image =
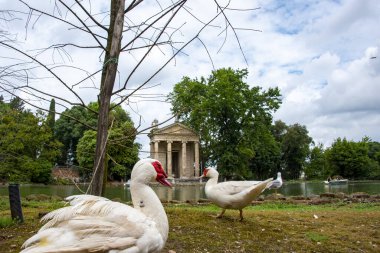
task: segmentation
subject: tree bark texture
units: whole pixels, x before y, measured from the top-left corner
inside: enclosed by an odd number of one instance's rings
[[[110,102],[116,76],[123,28],[124,16],[125,0],[111,0],[111,13],[107,44],[107,50],[105,57],[103,68],[100,91],[99,98],[99,110],[97,132],[97,138],[93,171],[93,179],[92,179],[90,192],[91,194],[101,196],[104,192],[104,183],[103,179],[106,175],[106,149],[108,137],[109,118]]]

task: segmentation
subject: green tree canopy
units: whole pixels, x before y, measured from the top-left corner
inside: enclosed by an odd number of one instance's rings
[[[249,170],[249,161],[254,157],[255,153],[254,149],[258,144],[253,145],[252,140],[256,127],[268,126],[269,127],[272,121],[272,113],[279,108],[280,102],[280,93],[278,88],[269,88],[266,92],[257,86],[251,88],[244,80],[248,74],[247,69],[239,70],[228,69],[215,70],[207,79],[203,77],[192,79],[188,77],[184,77],[181,82],[176,84],[173,91],[169,96],[169,100],[172,104],[172,109],[173,113],[177,114],[183,122],[191,127],[201,135],[202,158],[204,163],[217,165],[222,176],[229,177],[240,176],[249,177],[251,174]]]
[[[55,124],[55,137],[64,144],[61,156],[58,162],[60,164],[77,164],[76,150],[79,141],[83,136],[85,131],[96,128],[97,120],[97,115],[91,111],[81,106],[73,106],[72,108],[65,110]],[[109,125],[113,125],[116,129],[126,122],[131,122],[131,119],[127,112],[120,107],[122,106],[116,106],[110,113],[110,120]],[[92,102],[87,106],[94,111],[99,111],[99,104],[96,102]]]
[[[50,103],[48,115],[46,119],[46,123],[48,127],[49,126],[52,131],[54,131],[55,119],[55,101],[53,98]]]
[[[306,159],[309,154],[310,150],[310,145],[313,141],[311,137],[308,136],[308,132],[305,126],[299,124],[295,124],[288,127],[286,132],[283,136],[281,145],[282,147],[282,160],[284,171],[284,177],[291,179],[297,179],[300,177],[301,171],[303,171]]]
[[[335,140],[331,147],[326,150],[326,157],[328,164],[328,168],[331,175],[339,175],[351,179],[364,179],[368,177],[370,173],[370,159],[368,155],[369,149],[368,140],[364,138],[362,141],[358,142],[351,141],[347,141],[346,138],[339,138]]]
[[[380,179],[380,144],[379,142],[369,141],[368,143],[369,151],[368,155],[371,161],[370,164],[370,173],[369,177],[372,179]]]
[[[255,150],[255,155],[250,161],[250,171],[252,172],[255,179],[266,179],[275,176],[277,172],[281,171],[281,145],[276,141],[269,128],[265,126],[260,128],[257,127],[250,130],[254,130],[250,138],[246,138],[252,145],[252,149]]]
[[[284,136],[286,133],[288,129],[288,127],[285,122],[284,122],[280,120],[276,120],[272,126],[271,129],[271,131],[275,139],[278,143],[282,143]]]
[[[135,143],[136,133],[132,121],[127,121],[122,124],[109,130],[109,136],[107,144],[107,170],[108,178],[115,180],[125,179],[130,176],[131,171],[134,165],[138,160],[138,154],[141,144]],[[89,177],[92,172],[92,168],[94,163],[95,148],[96,142],[96,132],[92,130],[87,130],[79,141],[77,148],[77,157],[82,173],[85,177]]]
[[[85,108],[81,106],[73,106],[73,107],[62,112],[60,118],[55,122],[54,131],[56,139],[60,141],[63,145],[60,156],[57,162],[58,164],[63,165],[76,163],[76,156],[75,151],[80,138],[83,136],[84,132],[92,127],[95,128],[96,126],[96,115],[92,112],[90,112]]]
[[[12,99],[9,104],[2,103],[0,106],[0,134],[1,138],[0,145],[0,158],[1,162],[0,171],[0,179],[8,181],[29,181],[39,183],[46,183],[50,180],[51,170],[53,162],[59,153],[60,143],[52,139],[52,131],[47,125],[40,113],[35,115],[29,111],[23,109],[22,104],[19,99]]]
[[[318,145],[313,147],[310,152],[309,155],[308,159],[307,159],[304,171],[307,179],[326,179],[329,175],[329,171],[328,173],[327,167],[324,150],[322,143]]]

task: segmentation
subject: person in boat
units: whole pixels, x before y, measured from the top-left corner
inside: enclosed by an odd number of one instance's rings
[[[327,180],[329,182],[332,180],[330,176],[329,176]]]

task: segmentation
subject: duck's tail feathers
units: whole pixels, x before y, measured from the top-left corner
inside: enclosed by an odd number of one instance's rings
[[[273,178],[270,178],[249,188],[245,190],[246,193],[249,197],[249,199],[253,200],[259,196],[262,192],[270,186],[273,180]]]

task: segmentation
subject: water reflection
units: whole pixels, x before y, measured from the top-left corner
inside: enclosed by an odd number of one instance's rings
[[[192,200],[196,201],[200,199],[201,198],[205,198],[204,187],[203,185],[182,185],[180,186],[174,186],[171,188],[169,188],[161,186],[154,186],[152,187],[160,199],[168,201],[170,201],[174,200],[183,202],[188,201],[192,201]]]
[[[328,192],[332,193],[336,193],[340,192],[349,193],[348,186],[348,184],[334,185],[325,184],[325,191]]]
[[[329,192],[333,193],[342,192],[347,194],[351,194],[355,192],[365,192],[371,194],[380,194],[380,181],[363,181],[359,182],[350,182],[344,185],[326,185],[322,182],[293,182],[289,183],[285,182],[281,188],[276,191],[286,196],[305,196],[318,195],[322,193]],[[169,201],[173,200],[185,202],[184,201],[198,200],[202,198],[206,198],[204,191],[204,185],[198,185],[187,185],[175,186],[171,188],[155,185],[151,188],[156,192],[160,199]],[[65,197],[76,194],[81,194],[86,191],[87,187],[85,186],[81,186],[82,190],[72,185],[51,185],[47,186],[43,185],[20,185],[20,193],[23,198],[31,194],[40,194],[55,195]],[[120,199],[124,201],[130,201],[131,197],[130,192],[128,187],[121,185],[114,185],[107,187],[105,194],[107,198],[114,199]],[[8,187],[5,185],[0,187],[0,196],[8,196]],[[264,195],[272,194],[275,190],[269,190],[264,192]]]

